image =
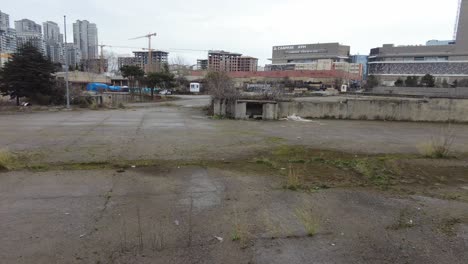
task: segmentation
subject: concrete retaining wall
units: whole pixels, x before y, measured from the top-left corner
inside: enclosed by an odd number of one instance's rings
[[[278,116],[281,118],[295,114],[305,118],[331,118],[344,119],[367,120],[384,120],[407,121],[419,121],[442,122],[452,121],[459,122],[468,122],[468,99],[345,99],[339,102],[315,101],[307,101],[301,102],[297,101],[289,102],[282,102],[278,103]]]

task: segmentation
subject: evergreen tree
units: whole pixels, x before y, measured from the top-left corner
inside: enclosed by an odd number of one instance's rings
[[[422,77],[421,82],[421,86],[426,87],[435,87],[435,83],[436,81],[434,77],[435,76],[429,75],[431,74],[426,74],[426,75]]]
[[[20,102],[20,98],[26,98],[41,103],[50,103],[43,100],[46,96],[50,99],[58,94],[57,93],[55,78],[53,74],[55,71],[55,66],[40,53],[35,47],[30,44],[26,44],[19,48],[17,53],[13,54],[11,60],[5,63],[4,67],[0,72],[0,92],[4,95],[10,96],[11,98],[15,98],[18,106]]]

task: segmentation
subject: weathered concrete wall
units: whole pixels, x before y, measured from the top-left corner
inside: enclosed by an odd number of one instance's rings
[[[341,119],[372,120],[420,121],[441,122],[453,121],[458,122],[468,122],[468,99],[390,99],[345,99],[338,102],[328,101],[308,101],[300,102],[296,101],[279,103],[279,118],[286,117],[294,114],[306,118],[334,118]]]
[[[468,98],[468,88],[464,88],[460,87],[456,88],[435,88],[413,87],[377,87],[372,89],[371,93],[386,94],[409,95],[423,96],[432,97],[466,98]]]
[[[248,119],[247,112],[247,103],[243,102],[245,103],[236,103],[235,106],[235,113],[234,118],[237,119]]]
[[[115,106],[120,104],[124,104],[138,102],[144,102],[152,100],[150,99],[152,98],[146,96],[134,95],[127,93],[120,93],[116,92],[108,93],[106,92],[101,94],[102,98],[103,104],[108,105],[113,105]]]
[[[279,105],[270,103],[271,104],[264,104],[263,107],[263,115],[262,119],[265,120],[277,120],[278,118],[278,106]]]

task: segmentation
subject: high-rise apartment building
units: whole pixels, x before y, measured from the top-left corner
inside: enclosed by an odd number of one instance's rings
[[[17,45],[16,40],[16,31],[10,27],[9,15],[0,11],[0,67],[2,67],[4,63],[8,61],[11,56],[16,50]]]
[[[82,58],[81,51],[78,47],[76,47],[74,43],[66,43],[65,46],[66,54],[65,58],[68,65],[73,68],[77,69],[81,68],[81,62]]]
[[[15,25],[17,41],[17,46],[20,47],[25,44],[29,43],[38,49],[42,54],[47,55],[45,47],[45,43],[42,37],[42,29],[40,25],[31,20],[27,19],[23,19],[18,21],[15,21]]]
[[[60,29],[57,23],[49,21],[43,22],[43,36],[45,44],[46,52],[47,55],[50,60],[55,63],[63,63],[64,61],[63,35],[60,33]]]
[[[9,15],[5,13],[2,13],[0,9],[0,31],[5,31],[11,26],[9,26],[10,24],[9,19]]]
[[[79,48],[81,52],[83,60],[94,59],[98,59],[98,30],[96,24],[90,22],[86,20],[82,21],[78,20],[73,25],[73,30],[74,42],[75,46]]]

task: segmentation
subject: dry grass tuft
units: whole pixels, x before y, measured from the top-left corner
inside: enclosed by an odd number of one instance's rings
[[[320,218],[316,215],[313,212],[312,207],[309,203],[305,203],[300,207],[296,208],[295,213],[295,215],[297,218],[302,224],[306,231],[308,236],[313,236],[317,234],[320,224]]]
[[[7,150],[0,150],[0,170],[10,170],[15,169],[18,165],[18,160],[16,156]]]
[[[454,132],[450,124],[446,127],[441,128],[437,134],[432,136],[430,141],[425,143],[420,144],[419,147],[420,152],[424,157],[431,158],[441,159],[442,158],[449,158],[452,152],[452,149],[455,138]]]

